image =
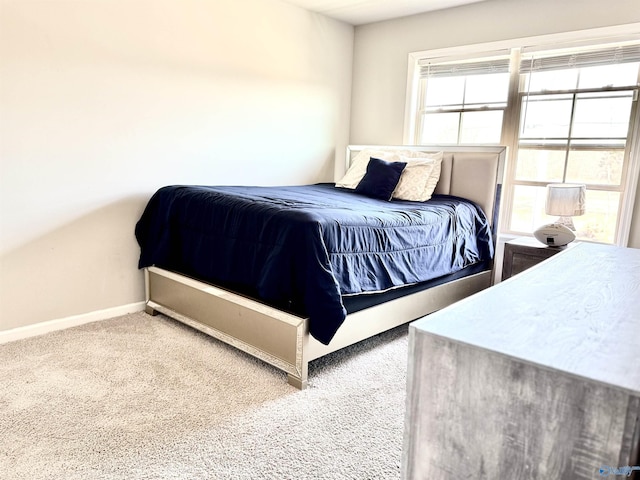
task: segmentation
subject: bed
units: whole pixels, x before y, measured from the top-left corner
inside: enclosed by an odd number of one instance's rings
[[[347,174],[335,184],[282,187],[254,187],[175,185],[160,188],[150,200],[135,230],[141,249],[139,267],[144,269],[147,314],[161,313],[242,350],[287,372],[289,384],[301,389],[307,387],[309,361],[431,313],[491,285],[502,179],[506,152],[505,147],[481,146],[348,146],[346,154]],[[398,194],[404,168],[436,170],[428,202]],[[387,191],[379,198],[379,183],[373,192],[364,185],[375,176],[377,183],[395,175],[392,202]],[[454,232],[455,243],[445,239],[445,232]]]

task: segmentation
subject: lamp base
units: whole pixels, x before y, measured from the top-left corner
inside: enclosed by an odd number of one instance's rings
[[[573,231],[576,231],[575,226],[573,220],[571,216],[560,216],[555,222],[555,224],[560,225],[562,225],[568,228]]]
[[[573,231],[564,225],[556,223],[551,224],[547,224],[540,227],[534,231],[534,237],[540,242],[549,246],[555,246],[557,247],[566,245],[576,239],[576,237]]]

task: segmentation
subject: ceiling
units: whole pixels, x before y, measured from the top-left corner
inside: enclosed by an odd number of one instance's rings
[[[289,3],[354,25],[359,25],[406,16],[431,11],[444,9],[461,5],[479,2],[484,0],[284,0]]]

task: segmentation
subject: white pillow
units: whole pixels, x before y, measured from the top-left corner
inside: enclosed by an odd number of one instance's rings
[[[354,157],[348,170],[340,181],[336,182],[336,186],[351,189],[355,189],[364,176],[371,157],[378,158],[382,160],[393,161],[389,158],[390,152],[377,151],[366,149],[361,151]],[[399,160],[399,156],[396,160]]]
[[[366,173],[367,166],[371,157],[377,158],[387,161],[407,161],[407,159],[423,160],[428,159],[442,159],[443,152],[428,153],[410,150],[382,150],[364,149],[356,155],[353,159],[350,167],[341,180],[336,182],[336,186],[344,188],[355,189]]]
[[[430,199],[432,195],[440,176],[441,171],[442,151],[439,157],[425,160],[402,157],[401,161],[407,162],[407,164],[393,193],[392,198],[411,201],[426,201]]]

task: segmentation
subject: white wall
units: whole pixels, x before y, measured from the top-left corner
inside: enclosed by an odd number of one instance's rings
[[[488,0],[475,4],[356,27],[355,36],[352,104],[351,117],[351,144],[401,144],[403,140],[404,116],[408,53],[419,51],[526,37],[640,22],[640,0],[613,0],[607,3],[600,0]],[[640,248],[640,198],[636,198],[635,211],[629,245]]]
[[[354,28],[276,0],[0,0],[0,331],[140,302],[144,299],[142,274],[136,268],[139,251],[132,231],[149,196],[163,184],[294,184],[333,180],[335,151],[347,146]]]

